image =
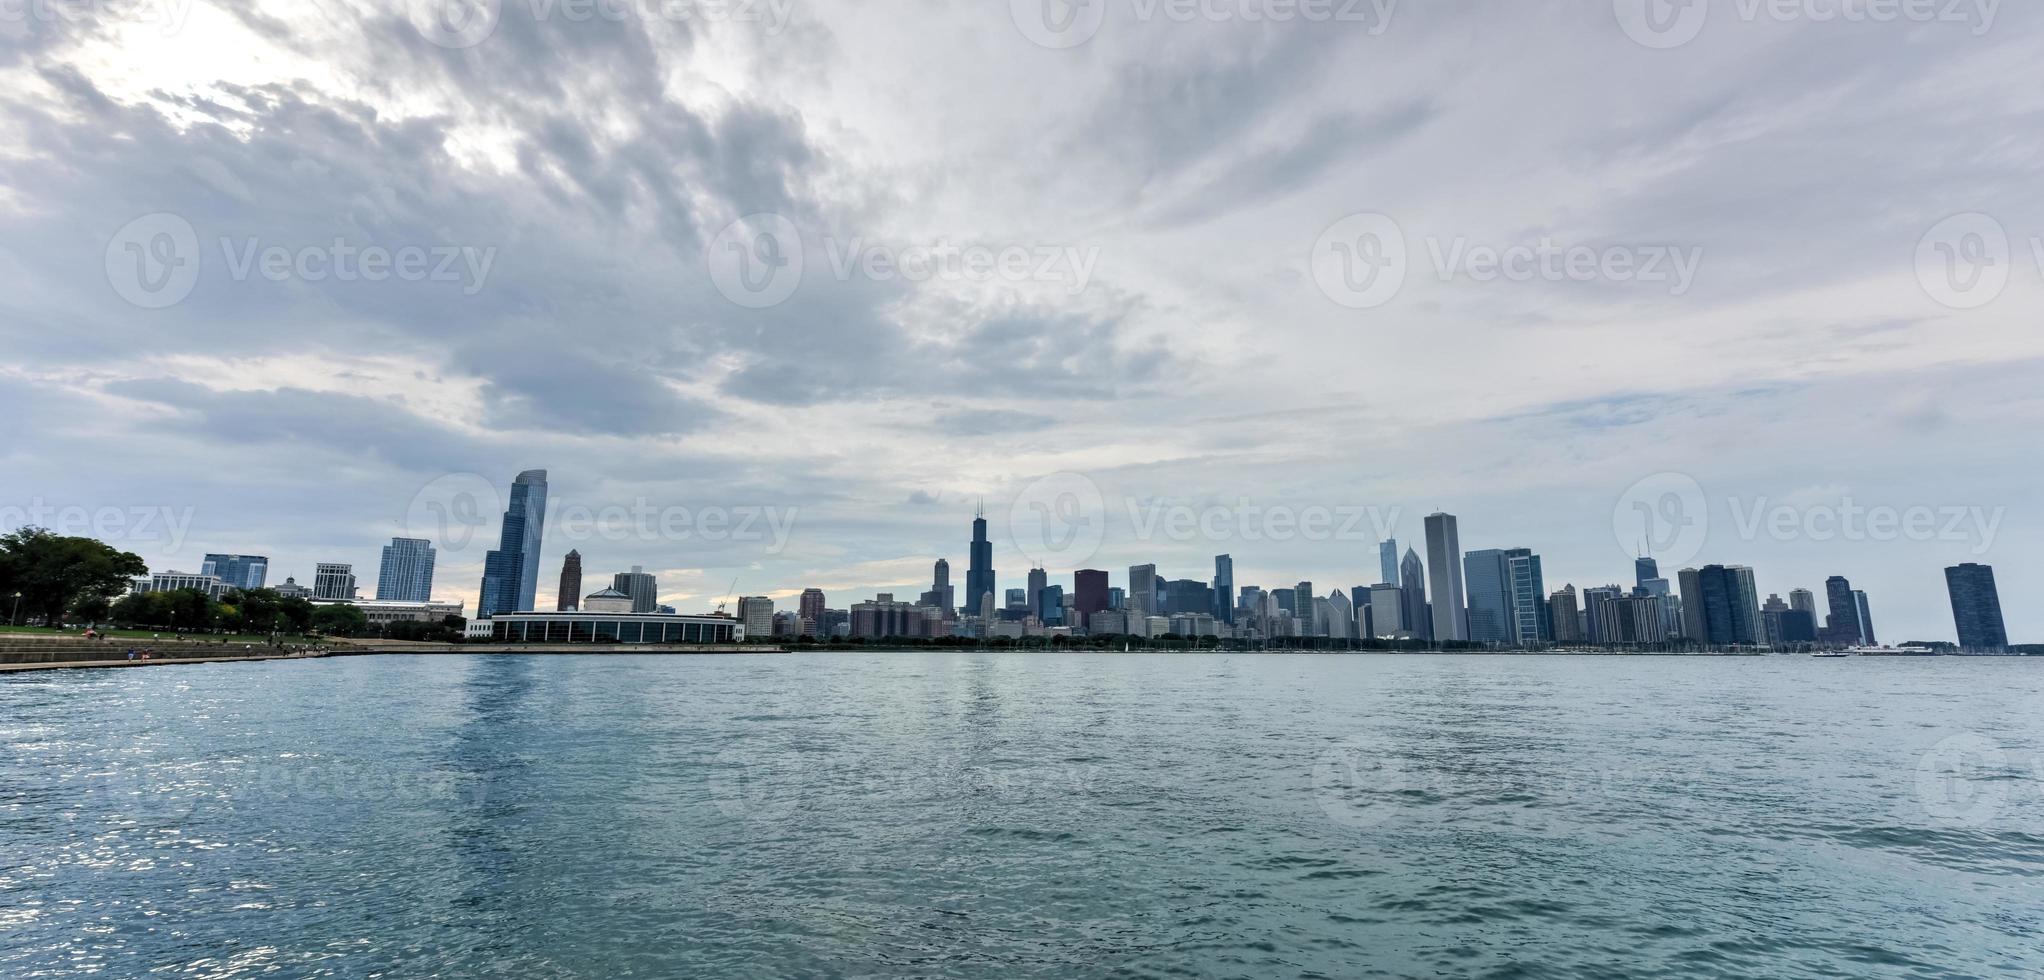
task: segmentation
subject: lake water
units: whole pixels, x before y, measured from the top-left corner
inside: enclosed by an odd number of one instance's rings
[[[1812,977],[2044,977],[2044,660],[1911,660],[890,654],[769,657],[390,657],[0,676],[0,977],[360,977],[1173,976]]]

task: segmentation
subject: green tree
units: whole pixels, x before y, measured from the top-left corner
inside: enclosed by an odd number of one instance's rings
[[[358,606],[347,603],[317,606],[312,616],[312,626],[319,631],[330,635],[348,637],[360,635],[368,631],[369,625],[366,615]]]
[[[303,634],[311,631],[316,607],[306,599],[297,597],[279,599],[278,607],[287,631],[292,633]]]
[[[147,572],[147,566],[139,556],[120,551],[94,539],[60,536],[46,529],[30,527],[0,537],[0,562],[6,566],[11,591],[20,592],[23,611],[40,616],[48,627],[62,626],[65,612],[80,602],[96,598],[109,600],[127,590],[132,579]]]

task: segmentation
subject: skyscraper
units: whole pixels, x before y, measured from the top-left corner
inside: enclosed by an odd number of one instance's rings
[[[982,503],[972,525],[973,535],[970,547],[968,572],[966,586],[967,596],[965,607],[969,615],[980,615],[983,608],[985,597],[992,595],[996,587],[991,545],[987,537],[987,524]]]
[[[1580,642],[1583,638],[1576,590],[1573,585],[1569,585],[1551,595],[1548,601],[1548,609],[1553,639],[1557,642]]]
[[[1401,562],[1399,583],[1403,605],[1401,618],[1402,628],[1416,638],[1430,640],[1434,638],[1429,610],[1424,566],[1416,551],[1408,547]]]
[[[1026,608],[1041,621],[1041,593],[1047,586],[1047,570],[1041,567],[1032,567],[1028,574],[1025,598]]]
[[[1679,574],[1683,590],[1682,601],[1685,618],[1689,625],[1685,632],[1698,643],[1717,646],[1760,645],[1765,635],[1753,569],[1743,566],[1708,565],[1700,569],[1685,569]]]
[[[1545,589],[1541,558],[1525,548],[1506,551],[1508,576],[1511,587],[1513,642],[1522,646],[1532,646],[1551,642],[1554,638]]]
[[[1974,563],[1966,563],[1947,568],[1945,573],[1960,647],[1966,651],[1997,652],[2003,650],[2009,645],[1993,567]]]
[[[1816,622],[1818,618],[1814,593],[1807,589],[1792,589],[1789,594],[1789,603],[1791,610],[1809,614],[1812,624]]]
[[[1427,560],[1432,608],[1433,639],[1440,641],[1465,641],[1469,638],[1458,523],[1454,516],[1444,513],[1436,513],[1425,518],[1425,529],[1429,551]]]
[[[774,602],[770,597],[749,596],[738,599],[737,616],[744,628],[748,639],[767,639],[773,635]]]
[[[1660,579],[1657,560],[1651,557],[1642,556],[1635,559],[1635,585],[1641,588],[1646,588],[1648,582]]]
[[[1064,603],[1064,591],[1062,586],[1046,585],[1039,591],[1037,605],[1037,615],[1041,623],[1046,626],[1065,626],[1063,615]]]
[[[1073,608],[1077,621],[1066,625],[1078,628],[1088,628],[1089,617],[1094,613],[1104,611],[1108,608],[1109,575],[1106,571],[1086,569],[1075,571],[1074,603]]]
[[[1394,537],[1381,542],[1379,547],[1380,567],[1380,584],[1399,584],[1399,557],[1397,541]]]
[[[409,538],[393,538],[391,543],[382,549],[375,599],[417,602],[431,601],[436,552],[429,540]]]
[[[1411,624],[1406,619],[1407,605],[1403,588],[1393,585],[1378,585],[1369,590],[1370,600],[1369,623],[1371,638],[1410,638],[1412,634]]]
[[[1225,554],[1215,556],[1215,572],[1212,584],[1213,615],[1221,622],[1233,625],[1236,619],[1233,601],[1235,593],[1232,562],[1232,556]]]
[[[582,587],[582,561],[578,550],[571,550],[564,559],[557,591],[556,611],[572,611],[579,610]]]
[[[1125,608],[1145,616],[1160,613],[1163,603],[1155,587],[1158,577],[1154,563],[1129,566],[1126,591]]]
[[[612,589],[632,598],[632,613],[653,613],[659,608],[657,584],[654,576],[644,572],[643,567],[634,565],[630,572],[614,573]]]
[[[250,590],[263,588],[266,581],[268,560],[266,556],[243,555],[208,554],[203,557],[200,574],[213,576],[220,579],[224,588]]]
[[[1294,589],[1293,612],[1299,624],[1299,635],[1309,637],[1322,635],[1322,624],[1318,623],[1313,584],[1309,581],[1300,581]]]
[[[353,600],[357,598],[357,587],[351,564],[341,563],[316,563],[312,598],[326,600]]]
[[[487,553],[478,609],[479,618],[487,618],[499,613],[530,611],[534,608],[538,567],[547,501],[547,471],[529,470],[519,474],[512,484],[498,549]]]
[[[1862,590],[1854,590],[1853,594],[1862,641],[1868,645],[1877,645],[1878,641],[1870,612],[1870,608],[1866,592]]]
[[[820,626],[826,617],[827,607],[825,593],[819,588],[806,588],[801,595],[798,604],[798,614],[805,624],[804,635],[816,636]]]
[[[1463,558],[1467,595],[1468,640],[1481,643],[1502,644],[1512,642],[1513,618],[1510,575],[1505,551],[1491,549],[1467,553]]]
[[[1826,580],[1826,590],[1829,612],[1826,623],[1827,642],[1842,645],[1854,645],[1867,642],[1859,620],[1858,602],[1848,579],[1842,576],[1832,576]]]
[[[949,620],[955,616],[955,596],[950,580],[950,570],[948,561],[944,559],[937,559],[934,565],[932,590],[923,595],[922,604],[940,609],[944,618]]]

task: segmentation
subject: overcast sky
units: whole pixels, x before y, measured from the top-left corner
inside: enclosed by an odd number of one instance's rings
[[[554,512],[539,579],[545,608],[569,546],[595,578],[642,564],[683,612],[709,609],[729,588],[784,597],[821,586],[837,608],[880,591],[918,593],[941,556],[962,587],[971,514],[985,498],[1002,587],[1020,586],[1033,557],[1069,587],[1071,569],[1156,561],[1166,576],[1205,578],[1226,551],[1240,584],[1371,584],[1383,529],[1424,552],[1419,520],[1438,508],[1460,515],[1463,548],[1528,546],[1545,555],[1548,588],[1626,581],[1640,535],[1672,564],[1751,563],[1764,595],[1847,575],[1868,593],[1882,640],[1952,638],[1941,569],[1960,560],[1994,564],[2014,638],[2041,641],[2044,251],[2044,13],[2031,4],[1915,4],[1889,18],[1818,19],[1836,4],[1569,2],[1246,3],[765,0],[739,5],[507,0],[469,16],[364,0],[0,1],[0,521],[100,534],[164,569],[195,569],[206,551],[267,553],[274,581],[347,560],[372,592],[379,546],[398,533],[441,542],[438,594],[473,604],[504,488],[521,469],[548,468]]]

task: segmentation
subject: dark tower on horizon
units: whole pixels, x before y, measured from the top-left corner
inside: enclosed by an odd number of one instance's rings
[[[558,587],[556,611],[578,611],[582,586],[582,566],[580,552],[572,549],[564,559]]]
[[[966,584],[967,598],[964,608],[967,615],[977,615],[982,606],[983,597],[995,591],[995,573],[992,566],[991,545],[987,537],[987,524],[984,514],[983,500],[972,524],[973,531]]]

